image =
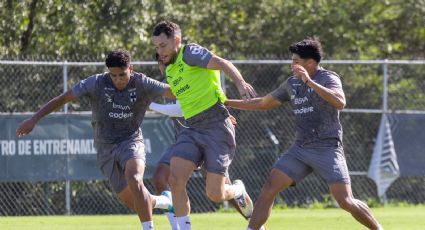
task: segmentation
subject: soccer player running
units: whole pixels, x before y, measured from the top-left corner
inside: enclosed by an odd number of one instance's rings
[[[348,171],[342,145],[342,129],[339,118],[339,111],[345,107],[345,97],[339,77],[336,73],[323,69],[319,64],[322,57],[322,50],[320,41],[316,38],[307,38],[290,46],[289,50],[292,54],[292,70],[294,75],[290,77],[275,90],[263,97],[253,99],[249,101],[233,100],[227,100],[225,104],[230,107],[247,110],[268,110],[279,106],[285,102],[291,102],[295,116],[296,134],[295,143],[275,163],[271,172],[262,188],[259,198],[255,203],[254,210],[247,229],[259,229],[266,221],[271,213],[274,199],[279,192],[300,181],[313,171],[319,174],[328,183],[330,192],[341,208],[349,212],[359,222],[370,229],[382,229],[366,204],[354,198],[352,193]]]
[[[157,165],[155,172],[153,176],[153,183],[157,194],[160,194],[168,189],[168,180],[170,173],[170,165],[172,154],[172,147],[168,147],[162,155]],[[176,141],[179,132],[186,127],[184,125],[184,120],[182,116],[182,112],[180,106],[177,101],[172,102],[170,98],[166,103],[169,104],[159,104],[152,102],[149,107],[153,111],[169,116],[172,121],[174,129],[175,139]],[[178,230],[174,212],[167,212],[163,213],[166,215],[168,219],[173,230]],[[245,216],[238,204],[237,199],[231,199],[228,201],[246,220],[250,216]],[[229,175],[226,175],[226,179],[225,183],[231,186],[231,181]],[[233,125],[236,126],[237,122],[235,118],[230,115],[231,120]],[[202,170],[202,174],[205,178],[205,170],[201,169],[202,166],[197,168]]]
[[[165,98],[164,104],[160,104],[153,102],[150,104],[149,109],[164,115],[169,116],[173,124],[175,141],[177,140],[178,133],[183,129],[187,127],[183,124],[185,123],[181,109],[180,105],[177,100]],[[165,191],[169,189],[168,183],[168,179],[170,174],[170,165],[172,154],[172,147],[168,147],[162,155],[160,159],[157,164],[155,172],[153,176],[153,183],[156,190],[156,194],[160,194]],[[167,217],[173,230],[178,230],[174,212],[169,212],[165,211],[164,213]],[[249,217],[244,215],[235,199],[231,199],[228,201],[246,220]],[[161,73],[164,77],[165,65],[159,61],[159,55],[156,53],[155,58],[158,62],[158,66]],[[229,117],[233,125],[236,126],[237,122],[235,118],[230,115]],[[231,181],[229,176],[227,173],[225,183],[231,186]],[[201,170],[202,174],[205,179],[205,170]],[[202,166],[197,168],[201,169]]]
[[[240,73],[232,63],[213,54],[205,48],[195,44],[181,45],[181,31],[178,25],[169,21],[162,21],[155,26],[153,32],[153,42],[160,61],[166,65],[166,74],[167,80],[173,93],[179,101],[187,127],[178,134],[177,140],[172,149],[172,156],[170,164],[170,172],[169,183],[171,188],[176,218],[180,230],[191,229],[190,218],[190,205],[186,189],[186,185],[193,171],[203,162],[206,170],[206,193],[209,199],[215,202],[219,202],[236,198],[245,216],[250,216],[252,211],[252,203],[241,180],[237,180],[231,185],[225,184],[228,168],[235,154],[235,130],[229,118],[229,112],[223,104],[226,98],[220,86],[220,69],[233,80],[240,94],[245,100],[255,96],[255,92],[251,85],[245,82]]]
[[[140,127],[149,104],[154,98],[163,96],[172,98],[174,97],[168,85],[157,81],[142,74],[133,71],[130,54],[124,50],[116,50],[108,53],[105,63],[109,71],[91,76],[79,82],[66,92],[54,98],[44,105],[30,118],[22,122],[16,131],[17,137],[30,133],[40,119],[61,107],[65,104],[84,96],[90,99],[92,111],[92,123],[94,130],[94,144],[97,151],[97,158],[101,171],[109,180],[119,199],[138,214],[143,229],[153,229],[152,214],[152,207],[166,209],[172,209],[171,196],[168,191],[159,196],[151,195],[142,182],[145,168],[145,152],[142,132]]]

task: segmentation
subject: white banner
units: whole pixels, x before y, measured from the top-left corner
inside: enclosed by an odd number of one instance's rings
[[[400,171],[398,163],[390,126],[387,116],[384,114],[382,117],[376,142],[369,168],[368,175],[372,180],[374,180],[377,186],[377,192],[380,197],[384,196],[386,191],[390,186],[400,175]]]

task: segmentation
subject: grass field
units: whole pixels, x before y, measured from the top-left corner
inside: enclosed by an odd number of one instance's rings
[[[72,230],[76,229],[80,230],[102,230],[141,229],[138,219],[135,215],[113,215],[109,216],[59,216],[37,217],[0,217],[0,230]],[[347,213],[339,209],[275,209],[267,224],[269,230],[279,229],[292,230],[307,230],[311,229],[318,230],[357,230],[366,229],[359,224]],[[425,230],[425,206],[411,206],[409,207],[396,207],[374,208],[373,212],[383,225],[386,230]],[[194,214],[191,217],[193,229],[206,230],[221,229],[232,230],[245,230],[247,224],[237,213],[231,212],[216,212],[218,213]],[[159,230],[166,229],[170,229],[165,216],[155,214],[154,219],[155,229]]]

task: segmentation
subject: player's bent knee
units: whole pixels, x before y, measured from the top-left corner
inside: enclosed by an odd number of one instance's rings
[[[168,183],[168,175],[167,175],[163,173],[155,173],[152,179],[155,186],[156,187],[166,187]]]
[[[168,184],[174,189],[184,189],[186,185],[186,181],[181,178],[180,178],[174,174],[170,174],[169,178],[168,179]]]
[[[168,182],[167,178],[161,177],[155,178],[155,176],[153,179],[153,183],[156,189],[162,188],[166,188],[168,184]]]
[[[267,179],[261,191],[261,195],[263,198],[274,199],[274,198],[277,194],[279,191],[279,190],[273,183],[270,179]]]

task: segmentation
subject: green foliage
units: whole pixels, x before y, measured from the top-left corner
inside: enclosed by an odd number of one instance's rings
[[[45,1],[35,0],[18,1],[8,0],[0,2],[0,52],[3,57],[13,57],[22,56],[38,58],[42,55],[56,59],[66,59],[79,60],[90,57],[101,61],[106,51],[120,47],[129,49],[138,60],[151,60],[153,51],[150,38],[152,27],[161,20],[168,19],[178,22],[182,27],[185,40],[199,43],[210,48],[219,55],[240,59],[256,57],[269,58],[288,58],[287,46],[293,42],[308,36],[316,35],[322,39],[329,58],[336,59],[401,59],[424,58],[425,44],[425,30],[424,25],[425,1],[407,0],[368,1],[312,0],[301,2],[293,0],[272,0],[256,1],[252,0],[208,1],[183,0],[179,1],[163,0],[118,0],[88,1],[74,0],[70,1],[56,0]]]

